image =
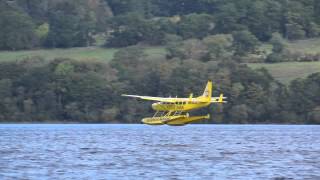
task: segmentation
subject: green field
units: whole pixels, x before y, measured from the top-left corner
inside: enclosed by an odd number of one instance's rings
[[[313,38],[311,39],[300,40],[292,41],[286,41],[286,46],[288,50],[292,51],[296,51],[304,53],[308,53],[313,54],[320,53],[320,38]],[[272,51],[272,45],[268,43],[263,43],[259,49],[268,53],[271,53]]]
[[[316,53],[320,53],[320,38],[314,38],[312,39],[301,40],[293,41],[288,42],[288,49],[290,50],[297,51],[305,53],[310,53],[314,54]]]
[[[252,63],[246,64],[250,67],[255,69],[264,67],[265,68],[270,72],[275,79],[285,84],[289,84],[290,82],[291,81],[297,78],[303,78],[313,73],[320,72],[320,62],[285,62],[281,63],[268,64],[264,63]]]
[[[112,48],[90,47],[86,47],[84,48],[80,48],[58,49],[43,49],[37,50],[15,51],[0,51],[0,62],[3,61],[21,60],[22,59],[34,57],[42,57],[47,60],[48,60],[60,57],[67,58],[71,58],[81,60],[95,60],[108,61],[112,59],[114,54],[114,53],[118,51],[118,49]],[[156,57],[163,57],[165,54],[165,49],[161,47],[149,47],[147,48],[146,49],[146,53],[151,56]]]

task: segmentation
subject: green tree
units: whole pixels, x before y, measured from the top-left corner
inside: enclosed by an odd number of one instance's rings
[[[246,14],[245,20],[243,20],[243,21],[250,30],[258,39],[262,41],[266,41],[269,40],[272,35],[273,32],[281,31],[281,27],[283,12],[283,8],[280,3],[281,2],[273,0],[270,0],[266,1],[247,1],[245,2],[249,2]]]
[[[289,23],[285,25],[286,31],[286,37],[291,40],[299,39],[303,39],[304,38],[306,34],[305,31],[304,31],[302,26],[296,23]]]
[[[312,22],[310,23],[309,23],[307,28],[306,29],[306,35],[311,38],[316,37],[318,37],[320,34],[320,25],[313,22]]]
[[[182,16],[182,17],[178,24],[178,35],[182,36],[184,39],[195,38],[202,38],[210,34],[214,27],[213,17],[207,14],[188,14],[190,15]]]
[[[110,6],[112,10],[115,15],[124,15],[128,13],[138,13],[143,16],[150,16],[151,12],[150,11],[152,10],[150,6],[151,6],[151,4],[150,0],[106,0]]]
[[[137,14],[129,14],[120,16],[113,18],[110,23],[113,29],[111,36],[107,39],[106,46],[111,47],[124,47],[137,44],[141,42],[151,45],[160,45],[164,43],[165,36],[165,32],[161,29],[162,27],[158,25],[158,21],[148,20],[144,19]]]
[[[235,50],[235,54],[238,55],[242,56],[253,52],[257,49],[260,44],[259,40],[251,33],[250,32],[245,30],[246,31],[237,31],[232,34],[233,36],[233,46]]]
[[[280,33],[273,33],[270,42],[272,44],[273,48],[272,47],[272,52],[277,53],[282,53],[284,49],[285,49],[287,45],[285,41],[282,37]]]
[[[222,3],[216,8],[218,9],[216,17],[216,21],[215,31],[217,31],[219,33],[230,33],[234,31],[238,31],[246,29],[246,26],[242,24],[239,22],[239,18],[243,18],[244,15],[243,14],[239,7],[237,7],[236,3],[232,2],[227,2],[229,3]]]
[[[56,66],[54,73],[58,76],[64,77],[72,74],[73,72],[74,74],[74,67],[72,63],[68,61],[64,61],[60,63]]]
[[[48,23],[44,23],[40,25],[36,28],[35,32],[41,43],[44,43],[48,35],[49,31],[49,25]]]
[[[320,106],[318,106],[314,108],[308,115],[310,117],[308,117],[310,125],[311,124],[320,124]]]
[[[242,105],[237,105],[232,107],[230,110],[229,115],[232,120],[232,122],[241,124],[243,123],[247,123],[248,121],[249,114],[248,113],[248,107],[244,104],[240,104]]]
[[[30,17],[24,13],[12,10],[6,10],[0,12],[0,49],[5,50],[11,50],[30,49],[38,45],[38,40],[37,36],[35,32],[35,26]]]
[[[209,55],[211,60],[217,60],[225,58],[232,56],[232,45],[233,39],[231,35],[219,34],[216,35],[208,36],[207,37],[203,39],[204,44],[208,47]]]
[[[119,78],[123,80],[129,80],[134,81],[134,79],[138,79],[138,76],[142,74],[142,77],[144,72],[139,69],[140,68],[144,68],[144,62],[146,55],[143,49],[139,47],[135,46],[131,46],[133,47],[129,47],[121,49],[117,52],[115,53],[114,57],[111,62],[110,61],[112,67],[118,70],[119,74]]]
[[[46,44],[50,47],[62,47],[67,48],[65,47],[87,46],[92,43],[92,37],[89,35],[95,30],[95,19],[93,15],[88,10],[83,11],[81,5],[79,5],[79,2],[73,1],[68,1],[64,2],[61,2],[57,4],[49,14],[49,20],[50,28]]]
[[[270,38],[270,43],[271,43],[273,47],[272,48],[272,53],[267,56],[266,61],[267,62],[272,63],[285,61],[284,51],[287,45],[285,41],[282,37],[280,33],[273,33],[272,36],[271,40]]]
[[[177,44],[173,43],[168,45],[167,48],[168,52],[167,56],[168,58],[172,58],[176,57],[181,59],[183,60],[187,59],[202,60],[206,60],[208,55],[208,49],[204,44],[203,42],[197,39],[189,39]]]

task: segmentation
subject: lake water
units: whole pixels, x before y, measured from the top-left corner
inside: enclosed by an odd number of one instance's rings
[[[181,127],[134,125],[24,125],[0,125],[0,179],[109,179],[252,179],[320,179],[320,126],[270,125],[190,125]]]

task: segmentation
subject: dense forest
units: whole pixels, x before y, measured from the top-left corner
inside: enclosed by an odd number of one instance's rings
[[[119,122],[126,123],[138,123],[141,118],[152,114],[150,103],[124,98],[119,95],[125,93],[158,96],[176,96],[183,97],[192,92],[200,94],[207,80],[211,79],[214,83],[214,96],[222,92],[229,98],[227,104],[213,106],[193,113],[193,114],[210,112],[212,119],[207,123],[297,123],[315,124],[320,123],[320,71],[303,79],[296,79],[287,86],[274,79],[265,68],[254,70],[248,67],[245,63],[277,63],[287,61],[320,61],[320,54],[296,52],[288,49],[286,43],[295,40],[320,37],[320,1],[315,0],[145,0],[0,0],[0,50],[11,51],[46,48],[65,48],[99,46],[118,49],[111,61],[101,61],[58,58],[46,61],[44,57],[33,57],[15,61],[0,61],[0,122],[46,122],[55,121],[101,123]],[[154,57],[145,53],[144,47],[160,46],[166,49],[166,57]],[[271,46],[269,51],[261,50],[261,45],[266,43]]]

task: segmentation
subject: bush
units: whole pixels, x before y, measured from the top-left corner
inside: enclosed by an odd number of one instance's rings
[[[282,62],[284,61],[283,54],[279,53],[272,53],[268,55],[265,61],[268,63],[273,63]]]

